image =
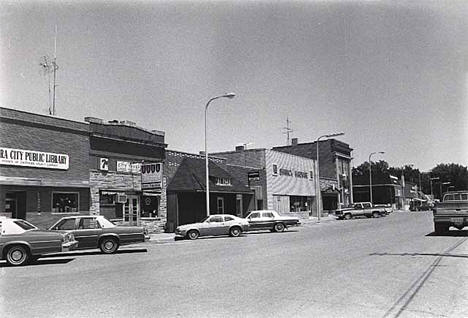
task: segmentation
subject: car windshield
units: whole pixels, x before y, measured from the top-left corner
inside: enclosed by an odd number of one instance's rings
[[[37,229],[37,227],[36,227],[28,222],[27,222],[23,220],[17,220],[13,222],[20,227],[25,230],[30,230]]]

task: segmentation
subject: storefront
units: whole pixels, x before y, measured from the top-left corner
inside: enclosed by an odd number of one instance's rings
[[[89,182],[91,194],[91,213],[103,215],[117,223],[129,225],[146,225],[150,231],[163,231],[166,221],[166,199],[165,184],[162,177],[165,155],[164,132],[158,131],[151,131],[138,127],[134,123],[127,121],[114,121],[106,122],[97,118],[88,117],[84,119],[90,124],[90,161]]]
[[[315,195],[314,160],[271,150],[265,150],[266,182],[268,209],[272,209],[282,213],[297,213],[309,217],[314,209]]]
[[[27,219],[39,227],[46,228],[56,220],[64,216],[84,213],[89,214],[90,199],[89,182],[89,137],[87,124],[5,108],[0,108],[0,211],[5,216]]]

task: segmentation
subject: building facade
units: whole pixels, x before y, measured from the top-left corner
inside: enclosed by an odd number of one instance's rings
[[[145,225],[150,231],[162,231],[166,222],[166,192],[162,172],[165,153],[164,132],[145,130],[128,121],[112,121],[106,123],[100,119],[89,117],[85,118],[85,122],[79,122],[0,107],[0,212],[8,216],[26,219],[38,226],[46,228],[63,216],[78,214],[101,214],[118,223]]]
[[[166,144],[164,143],[165,133],[160,131],[150,131],[136,126],[134,122],[114,120],[107,122],[97,118],[88,117],[84,119],[89,123],[90,138],[89,169],[89,184],[91,196],[90,213],[103,215],[114,222],[129,225],[144,225],[150,228],[150,232],[163,231],[166,220],[166,208],[165,185],[162,178]],[[149,176],[150,181],[146,182]]]
[[[247,180],[247,185],[255,192],[254,209],[272,209],[284,214],[289,213],[293,213],[303,217],[307,217],[313,213],[315,209],[315,179],[314,172],[315,160],[310,159],[272,150],[264,149],[251,149],[247,150],[242,147],[237,147],[235,151],[214,153],[214,156],[226,159],[228,170],[233,171],[237,169],[237,174],[244,172],[244,176]]]
[[[323,204],[323,210],[331,212],[341,206],[346,206],[350,205],[354,202],[352,188],[353,190],[352,165],[352,149],[345,143],[332,138],[327,140],[319,141],[318,147],[319,151],[319,167],[320,187]],[[298,143],[297,138],[293,138],[291,146],[283,146],[273,147],[272,150],[315,160],[317,159],[317,142],[303,143]]]
[[[5,108],[0,108],[0,212],[10,217],[26,219],[41,227],[48,227],[57,219],[70,214],[89,214],[90,209],[89,158],[90,148],[88,126],[87,124]]]
[[[190,223],[199,222],[206,217],[206,198],[205,155],[192,154],[171,150],[166,151],[166,158],[164,172],[164,178],[167,182],[167,231],[172,232],[178,225]],[[212,157],[210,156],[209,160],[210,214],[230,214],[240,216],[245,216],[247,212],[253,209],[253,192],[244,183],[228,172],[224,159]]]

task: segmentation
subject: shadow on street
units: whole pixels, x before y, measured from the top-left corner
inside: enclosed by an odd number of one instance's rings
[[[25,266],[29,266],[48,265],[59,264],[66,264],[74,260],[74,258],[68,258],[48,259],[42,259],[42,258],[30,263]],[[12,268],[16,268],[25,267],[23,266],[14,267],[16,266],[10,266],[5,262],[1,262],[0,264],[0,268],[7,267]]]
[[[96,255],[100,255],[104,256],[108,255],[123,254],[142,253],[146,253],[148,249],[144,248],[140,248],[138,249],[130,249],[120,250],[120,249],[116,252],[112,254],[107,254],[103,253],[100,251],[78,251],[68,252],[64,254],[51,254],[42,256],[41,258],[55,257],[62,256],[81,256]]]
[[[464,254],[456,255],[458,254],[452,254],[426,253],[373,253],[368,255],[373,256],[426,256],[443,257],[447,257],[464,258],[468,259],[468,255]]]
[[[468,230],[451,230],[444,233],[440,233],[432,232],[426,235],[427,236],[439,236],[444,237],[442,236],[455,237],[464,237],[468,236]]]

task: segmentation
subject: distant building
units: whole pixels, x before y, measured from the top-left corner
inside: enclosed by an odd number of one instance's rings
[[[352,189],[353,185],[352,172],[351,174],[352,149],[346,143],[333,139],[319,141],[319,158],[320,186],[323,203],[323,211],[332,211],[341,206],[346,206],[354,202]],[[292,145],[273,147],[272,150],[286,153],[315,160],[317,159],[317,142],[299,143],[297,138],[292,138]]]
[[[236,151],[231,151],[214,153],[211,155],[221,158],[225,158],[228,170],[242,178],[255,193],[254,209],[273,209],[283,214],[290,213],[294,213],[302,217],[307,217],[312,214],[315,208],[315,177],[314,172],[315,160],[310,159],[277,151],[265,149],[246,149],[243,147],[236,147]]]

